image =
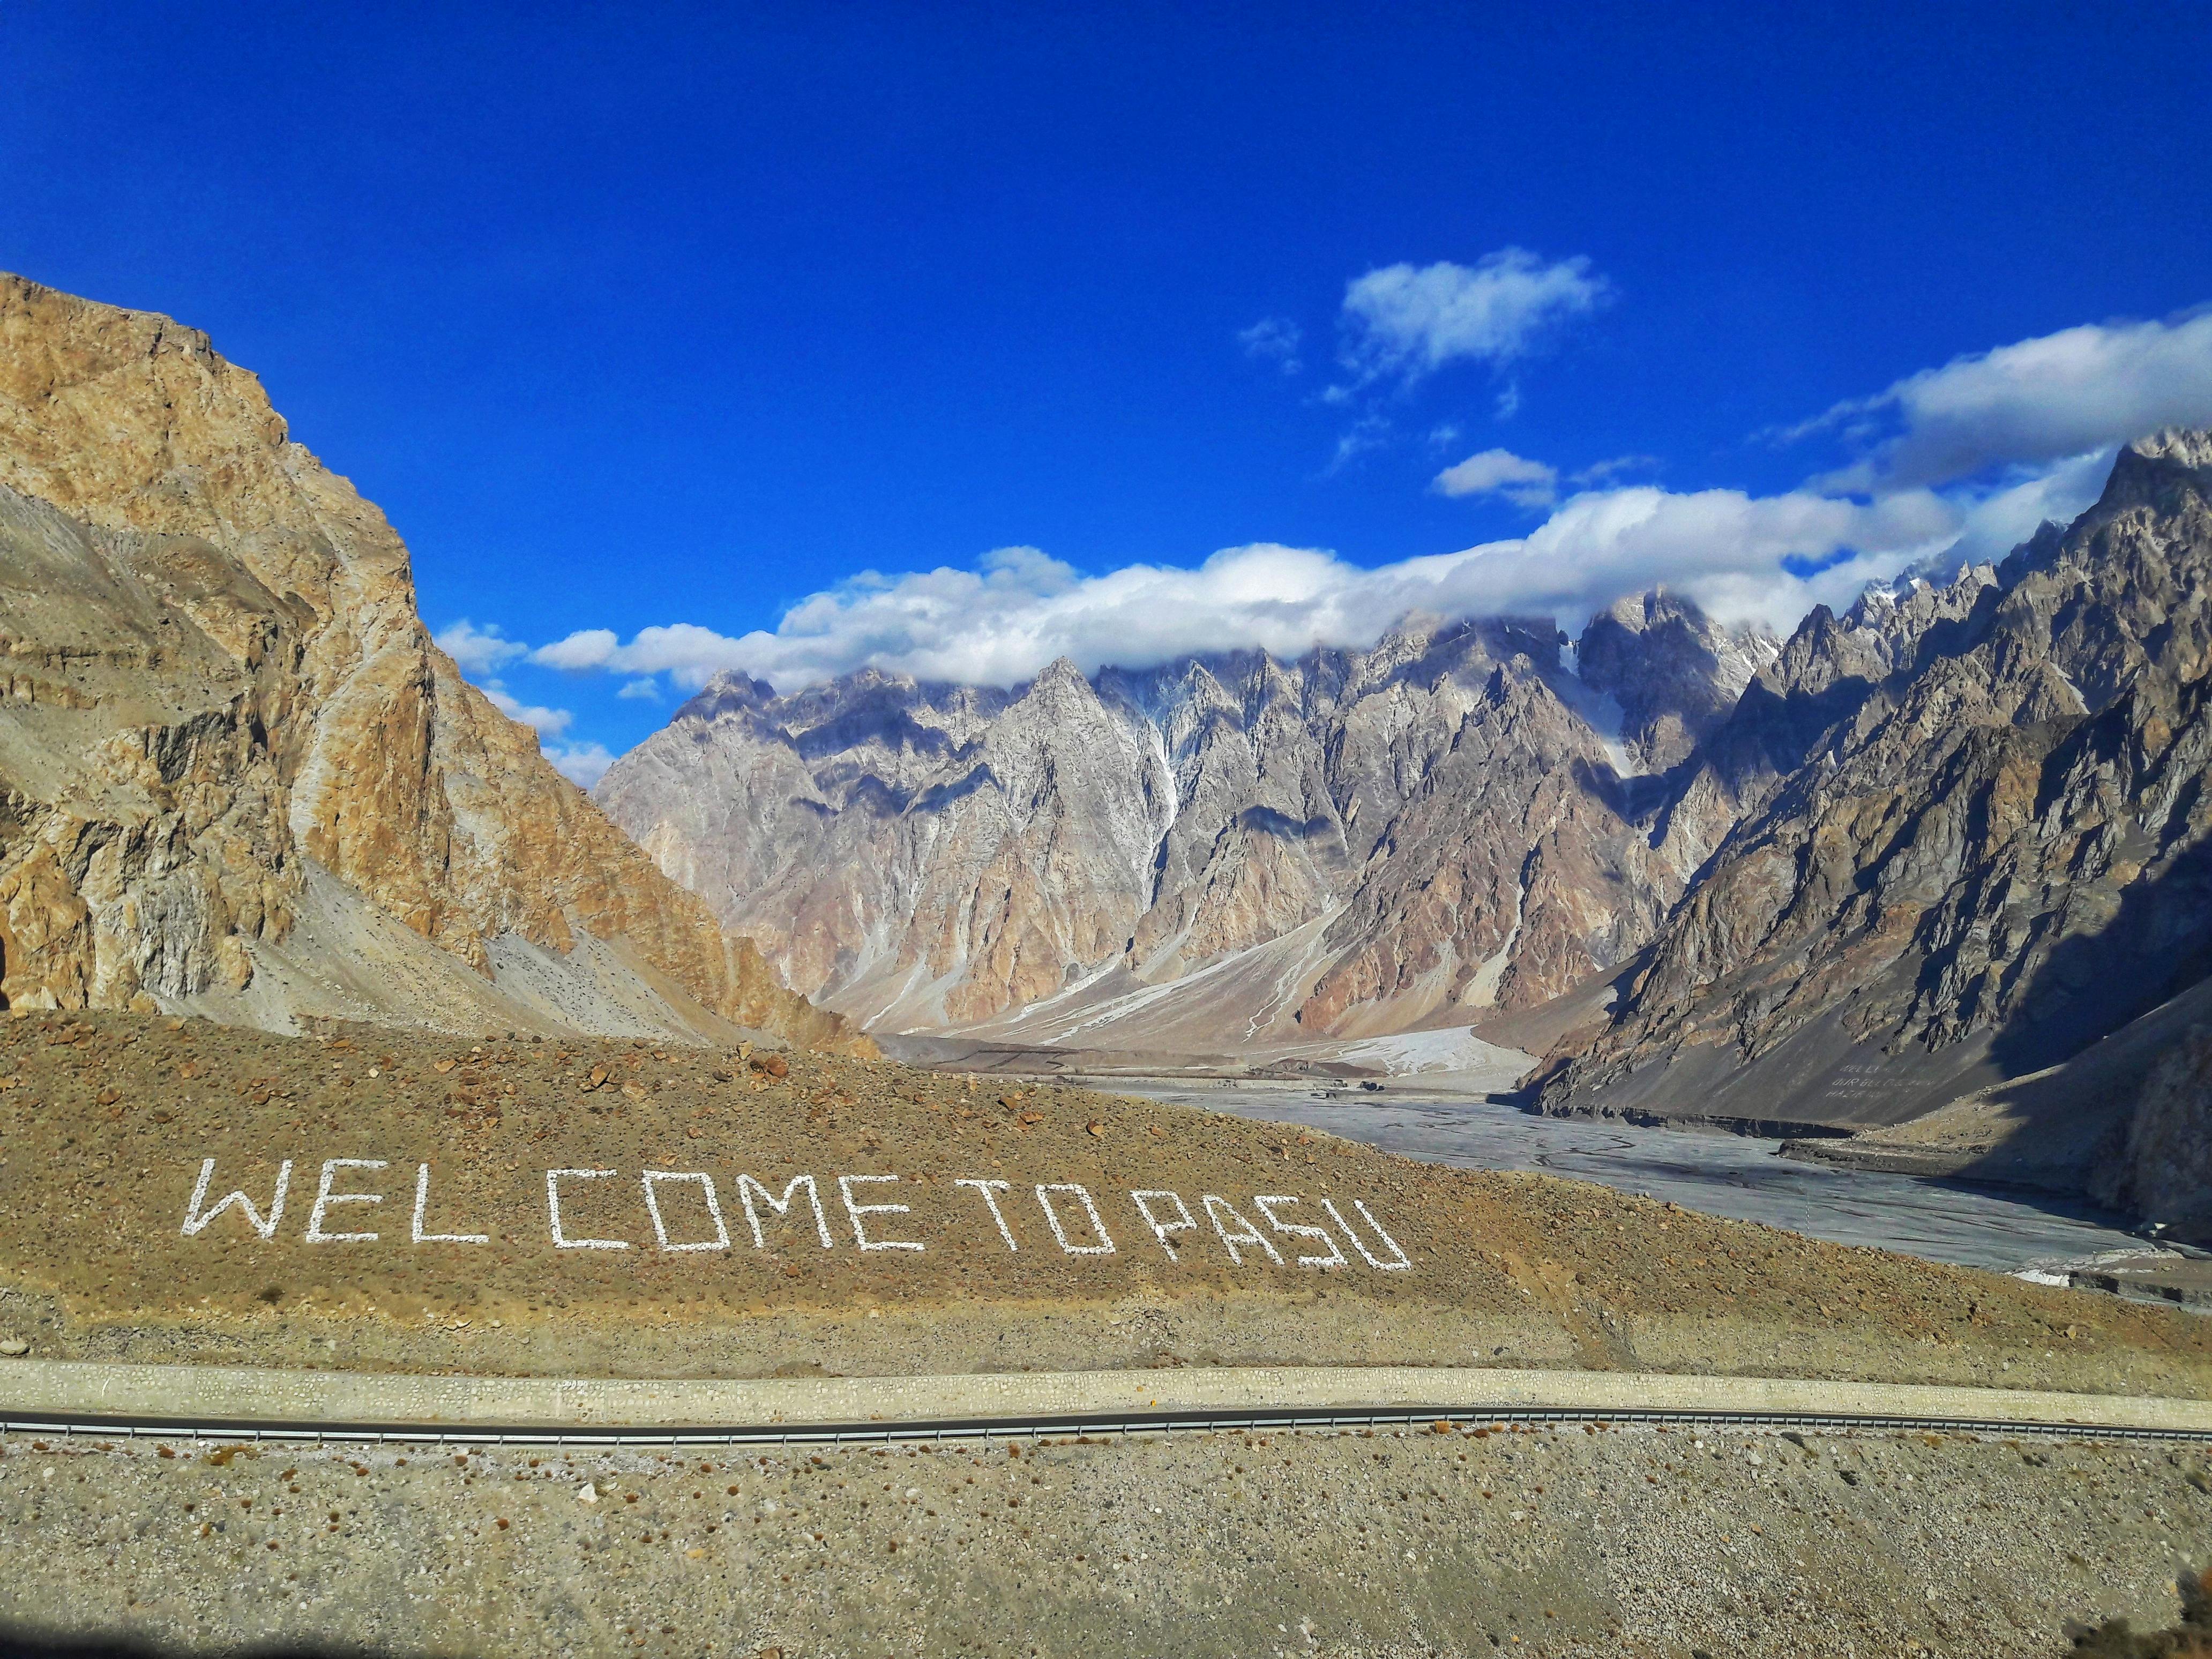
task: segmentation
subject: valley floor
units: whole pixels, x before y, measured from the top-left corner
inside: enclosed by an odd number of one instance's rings
[[[2009,1273],[2147,1247],[2116,1216],[2059,1194],[1834,1164],[1800,1155],[1832,1143],[1779,1141],[1726,1131],[1541,1116],[1475,1095],[1429,1091],[1422,1079],[1393,1079],[1381,1093],[1336,1084],[1308,1085],[1240,1080],[1232,1085],[1171,1081],[1117,1084],[1144,1097],[1264,1120],[1291,1121],[1392,1152],[1460,1168],[1546,1172],[1849,1245],[1873,1245],[1940,1261]]]

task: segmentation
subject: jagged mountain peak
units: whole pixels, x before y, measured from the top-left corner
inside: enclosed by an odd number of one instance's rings
[[[2160,517],[2173,517],[2212,500],[2212,429],[2168,428],[2120,447],[2099,500],[2058,538],[2060,547],[2080,544],[2107,521],[2136,510]],[[2035,541],[2005,562],[2008,575],[2016,573],[2015,559],[2025,566],[2040,566],[2049,548],[2040,532]]]
[[[708,717],[725,707],[759,708],[775,698],[773,686],[737,670],[724,670],[714,674],[697,693],[677,711],[678,717]]]
[[[2212,471],[2212,429],[2170,427],[2125,446],[2123,454],[2154,465],[2170,464],[2197,473]]]
[[[1614,781],[1628,765],[1561,658],[1565,637],[1549,619],[1408,617],[1364,652],[1322,646],[1290,660],[1248,648],[1084,676],[1066,659],[1007,690],[928,685],[866,671],[763,702],[747,688],[746,720],[661,733],[611,768],[596,799],[809,991],[889,1030],[1015,1021],[1039,997],[1066,1009],[1072,981],[1141,1000],[1145,986],[1249,959],[1255,964],[1236,1027],[1252,1037],[1399,1024],[1454,1007],[1538,1000],[1632,949],[1679,885],[1623,813]],[[1732,691],[1689,689],[1697,674],[1741,676],[1739,635],[1708,627],[1711,649],[1669,664],[1672,702],[1703,708]],[[1656,600],[1652,617],[1689,615],[1674,600]]]
[[[671,724],[704,723],[721,720],[761,720],[775,696],[772,687],[737,671],[724,671],[714,675],[703,687],[676,708]]]
[[[1031,683],[1031,686],[1080,684],[1088,689],[1090,681],[1070,656],[1063,654],[1055,658],[1038,673]]]
[[[1705,763],[1714,777],[1756,775],[1705,878],[1654,939],[1650,960],[1603,1030],[1562,1055],[1546,1092],[1551,1104],[1641,1110],[1662,1097],[1696,1097],[1706,1113],[1757,1100],[1759,1118],[1897,1122],[1966,1090],[2057,1063],[2203,975],[2212,952],[2212,535],[2198,434],[2174,434],[2123,451],[2101,501],[2059,535],[2042,533],[2000,568],[1808,617],[1738,710]],[[1768,772],[1743,764],[1754,738]]]
[[[1771,632],[1760,625],[1723,628],[1688,599],[1662,589],[1622,599],[1591,618],[1576,643],[1576,669],[1583,685],[1611,701],[1618,713],[1615,734],[1632,769],[1660,773],[1683,762],[1730,712],[1752,679],[1774,659],[1780,648]]]
[[[1071,659],[1062,655],[1046,665],[1033,679],[1012,691],[1008,708],[1030,709],[1043,716],[1081,717],[1101,705],[1098,693],[1092,682]]]

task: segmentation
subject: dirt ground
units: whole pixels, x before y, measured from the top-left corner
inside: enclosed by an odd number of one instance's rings
[[[2212,1486],[2203,1452],[2126,1443],[1576,1428],[1561,1431],[1195,1434],[1109,1441],[964,1441],[915,1449],[725,1448],[562,1455],[550,1449],[286,1447],[0,1441],[0,1638],[118,1637],[190,1654],[280,1645],[392,1655],[1079,1655],[1092,1659],[1322,1655],[1858,1659],[1859,1656],[2059,1656],[2072,1631],[2119,1615],[2148,1632],[2173,1621],[2181,1582],[2212,1558]]]
[[[1431,1167],[1304,1130],[1052,1085],[1012,1085],[833,1057],[531,1040],[481,1042],[346,1026],[297,1039],[155,1017],[34,1015],[0,1020],[0,1353],[519,1374],[763,1376],[1288,1363],[1480,1364],[1742,1372],[2212,1395],[2212,1321],[1705,1217],[1576,1182]],[[2054,1655],[2100,1619],[2170,1623],[2182,1578],[2212,1561],[2212,1475],[2201,1452],[2123,1443],[1580,1430],[1565,1432],[1198,1435],[908,1448],[559,1453],[543,1449],[323,1448],[0,1439],[0,1641],[126,1639],[191,1654],[283,1644],[396,1654],[1629,1655]]]
[[[843,1375],[1197,1364],[1438,1363],[1717,1371],[2212,1395],[2212,1321],[1707,1217],[1578,1182],[1430,1166],[1310,1131],[1071,1088],[993,1083],[841,1057],[529,1040],[482,1042],[353,1026],[295,1038],[158,1016],[33,1014],[0,1020],[0,1344],[47,1356],[583,1375]],[[562,1239],[556,1240],[546,1188],[556,1170]],[[270,1217],[280,1163],[291,1161],[281,1217]]]

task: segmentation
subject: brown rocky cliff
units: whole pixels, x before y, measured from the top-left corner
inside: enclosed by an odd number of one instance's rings
[[[1445,1009],[1522,1009],[1555,996],[1632,954],[1663,916],[1680,887],[1613,804],[1603,738],[1559,696],[1558,635],[1547,626],[1493,623],[1459,632],[1452,673],[1475,692],[1419,769],[1419,783],[1391,816],[1329,938],[1344,951],[1317,982],[1299,1015],[1306,1030],[1331,1033],[1356,1023],[1364,1006],[1412,1011],[1416,1018]],[[1378,756],[1354,761],[1365,775],[1386,771]],[[1356,718],[1347,732],[1346,748],[1368,737]]]
[[[814,1042],[850,1041],[847,1027],[783,989],[749,944],[725,935],[703,903],[670,881],[539,755],[534,734],[501,714],[431,642],[416,611],[407,551],[379,511],[290,438],[257,380],[169,319],[81,301],[14,276],[0,276],[0,610],[10,702],[0,716],[0,768],[9,797],[0,842],[0,994],[20,1004],[112,1006],[246,984],[255,943],[285,939],[312,861],[383,913],[481,971],[503,933],[566,953],[578,929],[615,941],[714,1013]]]

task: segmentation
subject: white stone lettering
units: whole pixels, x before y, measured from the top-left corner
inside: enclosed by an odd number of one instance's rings
[[[1177,1262],[1209,1225],[1236,1266],[1255,1266],[1254,1251],[1276,1267],[1335,1271],[1361,1261],[1376,1272],[1410,1272],[1416,1263],[1361,1198],[1271,1194],[1232,1197],[1201,1192],[1195,1206],[1170,1188],[1128,1188],[1127,1197],[1170,1262]],[[836,1249],[823,1182],[834,1180],[859,1251],[920,1253],[937,1247],[921,1237],[885,1237],[891,1227],[926,1236],[937,1226],[929,1204],[867,1200],[867,1188],[893,1186],[909,1178],[897,1174],[795,1175],[778,1192],[751,1174],[734,1176],[753,1249],[768,1252],[767,1227],[780,1220],[791,1227],[776,1249],[802,1244],[808,1212],[821,1249]],[[562,1211],[564,1188],[573,1212],[576,1182],[615,1179],[616,1169],[543,1169],[551,1244],[556,1250],[644,1250],[678,1254],[734,1250],[734,1233],[722,1204],[719,1177],[704,1170],[645,1170],[639,1175],[653,1241],[571,1237]],[[215,1198],[219,1158],[203,1158],[182,1220],[183,1237],[200,1237],[234,1208],[259,1240],[275,1240],[285,1212],[294,1161],[278,1164],[265,1210],[243,1188]],[[1102,1206],[1085,1183],[1037,1182],[1032,1190],[1051,1237],[1066,1255],[1114,1257],[1122,1254]],[[375,1231],[328,1231],[341,1205],[382,1205],[387,1194],[340,1183],[391,1167],[381,1158],[343,1158],[324,1160],[301,1243],[374,1244],[385,1236]],[[431,1163],[416,1165],[410,1229],[412,1244],[485,1245],[500,1237],[489,1231],[431,1231],[433,1224],[466,1224],[470,1206],[490,1201],[482,1194],[446,1203],[455,1213],[434,1217]],[[967,1176],[945,1183],[975,1192],[1008,1254],[1022,1250],[1009,1206],[1014,1181]],[[696,1182],[702,1218],[680,1190]],[[1300,1206],[1316,1206],[1328,1219],[1301,1218]],[[957,1209],[960,1201],[947,1197],[931,1201]],[[680,1189],[671,1214],[671,1184]],[[1126,1215],[1110,1224],[1127,1228]]]
[[[1301,1255],[1297,1258],[1298,1266],[1327,1268],[1347,1265],[1347,1260],[1330,1233],[1321,1226],[1283,1221],[1276,1213],[1273,1206],[1280,1205],[1293,1206],[1302,1201],[1298,1197],[1285,1195],[1257,1195],[1253,1201],[1276,1231],[1289,1237],[1317,1239],[1328,1249],[1328,1255]]]
[[[560,1209],[559,1182],[563,1179],[587,1180],[615,1177],[619,1172],[612,1170],[566,1169],[547,1170],[546,1190],[551,1234],[556,1249],[626,1249],[632,1248],[628,1241],[592,1238],[569,1239],[564,1232]]]
[[[1407,1255],[1376,1219],[1364,1202],[1356,1199],[1352,1200],[1384,1245],[1396,1259],[1391,1261],[1380,1259],[1372,1253],[1330,1199],[1324,1196],[1320,1201],[1343,1229],[1362,1257],[1373,1267],[1385,1272],[1410,1270],[1412,1264]]]
[[[957,1187],[972,1187],[980,1192],[1000,1236],[1010,1251],[1018,1251],[1018,1245],[1000,1208],[996,1195],[997,1191],[1008,1189],[1011,1182],[1000,1179],[961,1178],[953,1182]]]
[[[921,1243],[909,1241],[872,1240],[867,1237],[861,1218],[865,1213],[908,1213],[910,1206],[902,1204],[859,1204],[853,1196],[852,1188],[854,1183],[894,1183],[901,1178],[894,1175],[844,1175],[837,1177],[839,1189],[849,1216],[858,1249],[863,1251],[894,1249],[921,1251],[926,1248]]]
[[[1116,1249],[1090,1194],[1082,1185],[1072,1183],[1040,1183],[1035,1188],[1036,1197],[1054,1237],[1066,1254],[1077,1255],[1113,1255]],[[1092,1245],[1075,1246],[1070,1243],[1048,1195],[1054,1193],[1073,1194],[1082,1206],[1100,1243]]]
[[[780,1217],[787,1215],[795,1190],[804,1186],[811,1206],[821,1246],[827,1250],[834,1247],[814,1178],[810,1175],[797,1176],[787,1185],[780,1200],[772,1194],[767,1188],[748,1174],[739,1174],[738,1191],[757,1249],[765,1248],[762,1225],[752,1202],[755,1193]]]
[[[445,1235],[428,1234],[423,1231],[428,1197],[430,1164],[422,1162],[419,1165],[413,1211],[411,1235],[414,1243],[444,1242],[474,1243],[489,1243],[489,1235]]]
[[[1195,1229],[1198,1224],[1177,1192],[1160,1189],[1133,1190],[1129,1195],[1140,1215],[1155,1233],[1162,1247],[1172,1261],[1180,1259],[1170,1237],[1170,1233]],[[1180,1218],[1172,1222],[1164,1222],[1152,1212],[1149,1201],[1157,1199],[1172,1200]]]
[[[1281,1256],[1262,1234],[1224,1200],[1215,1194],[1201,1194],[1201,1203],[1233,1262],[1242,1266],[1243,1258],[1237,1248],[1240,1243],[1255,1245],[1279,1266],[1283,1265]],[[1234,1231],[1224,1222],[1234,1223]]]
[[[729,1249],[732,1244],[719,1205],[715,1187],[711,1176],[701,1171],[684,1172],[646,1170],[642,1176],[644,1194],[656,1241],[660,1250],[676,1253]],[[656,1193],[656,1184],[663,1181],[698,1182],[702,1187],[707,1211],[714,1226],[715,1237],[712,1240],[671,1244]]]
[[[334,1193],[333,1182],[337,1171],[343,1169],[378,1170],[386,1167],[386,1161],[337,1158],[323,1163],[316,1198],[311,1210],[304,1237],[307,1243],[337,1242],[375,1243],[380,1235],[375,1232],[325,1233],[322,1224],[329,1207],[344,1203],[381,1204],[382,1194]]]
[[[283,1212],[293,1163],[288,1159],[280,1164],[268,1213],[264,1219],[243,1189],[231,1192],[210,1209],[201,1210],[216,1165],[216,1158],[204,1158],[181,1231],[185,1237],[196,1237],[233,1205],[237,1206],[253,1231],[264,1241],[273,1237]]]

